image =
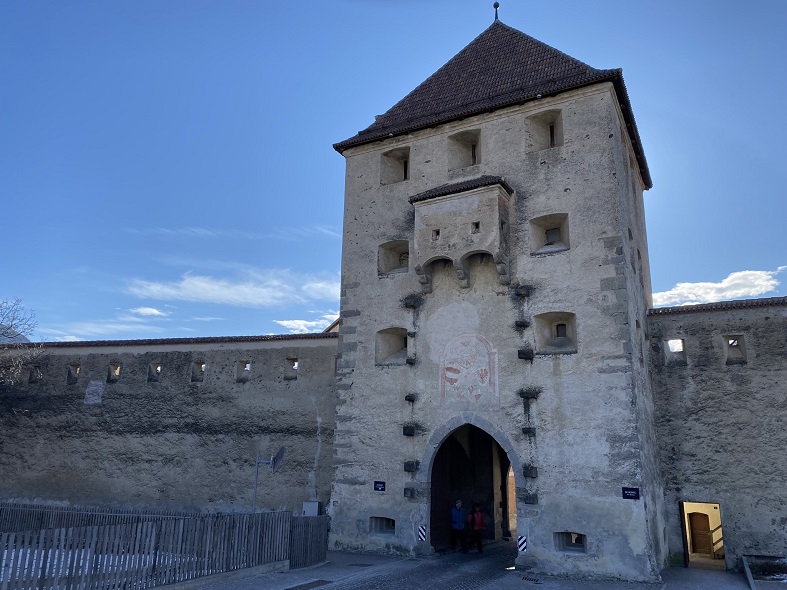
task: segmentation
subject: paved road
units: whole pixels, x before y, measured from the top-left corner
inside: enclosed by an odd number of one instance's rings
[[[497,543],[487,547],[482,555],[472,552],[467,555],[456,553],[434,558],[397,558],[335,552],[329,552],[327,563],[310,568],[281,573],[269,573],[199,586],[207,590],[450,590],[527,590],[531,589],[559,590],[748,590],[748,585],[742,575],[716,571],[688,570],[681,568],[666,570],[663,574],[664,582],[652,584],[605,581],[579,581],[548,577],[514,570],[515,547],[513,543]]]

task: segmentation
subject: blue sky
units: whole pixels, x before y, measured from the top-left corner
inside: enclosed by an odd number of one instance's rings
[[[330,146],[362,130],[492,23],[492,2],[473,0],[303,0],[299,2],[144,0],[103,2],[6,0],[0,4],[0,196],[5,262],[0,285],[0,299],[20,297],[38,316],[35,340],[113,339],[266,334],[321,329],[338,311],[344,160]],[[645,196],[653,289],[662,305],[757,296],[784,296],[787,259],[784,140],[787,135],[784,70],[787,57],[787,2],[581,0],[545,3],[502,0],[500,20],[598,68],[622,67],[655,185]]]

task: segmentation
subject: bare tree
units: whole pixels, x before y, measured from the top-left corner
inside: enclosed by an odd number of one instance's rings
[[[0,384],[11,385],[19,382],[25,369],[31,365],[43,352],[42,345],[31,344],[27,336],[31,336],[36,326],[35,313],[24,308],[20,299],[0,301]]]

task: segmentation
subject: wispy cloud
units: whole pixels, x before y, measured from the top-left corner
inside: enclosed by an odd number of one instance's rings
[[[269,233],[261,233],[240,231],[235,229],[221,229],[198,227],[167,228],[163,227],[136,229],[138,228],[125,228],[125,233],[132,235],[195,238],[209,239],[218,238],[227,238],[252,240],[281,239],[291,240],[307,238],[323,237],[333,239],[341,239],[341,231],[334,227],[325,225],[307,225],[285,228],[277,228]]]
[[[129,310],[130,312],[141,316],[152,317],[165,317],[169,314],[152,307],[137,307]]]
[[[269,236],[284,239],[292,239],[316,237],[325,237],[335,239],[341,239],[341,234],[339,229],[330,226],[320,225],[305,226],[285,228],[278,228]]]
[[[150,281],[142,279],[134,279],[127,286],[127,292],[137,297],[165,301],[173,300],[219,304],[250,308],[267,308],[314,301],[339,301],[340,280],[338,276],[319,277],[297,273],[287,270],[273,270],[245,269],[240,277],[222,278],[188,273],[173,281]]]
[[[126,323],[115,320],[98,320],[92,321],[78,322],[60,325],[53,327],[42,327],[37,331],[55,341],[80,341],[88,339],[99,339],[103,337],[112,337],[121,333],[125,334],[132,333],[144,335],[159,334],[165,329],[154,325],[139,323]]]
[[[748,270],[734,272],[720,282],[679,283],[673,288],[667,291],[653,294],[654,306],[660,306],[696,304],[760,296],[776,289],[780,283],[775,276],[785,270],[787,266],[780,266],[774,271],[760,271]]]
[[[222,321],[226,318],[217,317],[205,316],[203,317],[195,317],[191,318],[191,321],[209,322],[216,321]]]
[[[320,319],[314,320],[274,320],[274,322],[287,329],[291,333],[298,334],[302,333],[319,332],[326,328],[339,317],[338,312],[330,312],[322,315]]]

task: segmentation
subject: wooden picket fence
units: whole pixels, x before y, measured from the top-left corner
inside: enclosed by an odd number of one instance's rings
[[[132,523],[153,520],[195,517],[205,516],[203,513],[165,510],[135,509],[126,509],[95,507],[63,506],[5,502],[0,502],[0,532],[27,531],[46,529],[69,528],[113,524]]]
[[[303,567],[326,560],[328,517],[294,517],[287,511],[245,514],[228,514],[144,519],[132,522],[21,531],[0,532],[0,555],[2,562],[0,573],[0,590],[127,590],[147,588],[189,580],[203,576],[267,564],[295,567]]]

